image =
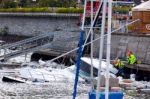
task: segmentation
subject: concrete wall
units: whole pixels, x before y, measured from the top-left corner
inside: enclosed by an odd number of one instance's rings
[[[35,35],[42,33],[46,33],[51,32],[49,33],[54,33],[54,41],[52,44],[52,45],[54,49],[65,50],[70,50],[77,47],[79,38],[79,31],[80,29],[78,25],[77,27],[78,19],[80,17],[59,17],[45,16],[47,17],[39,16],[41,17],[33,16],[0,16],[0,28],[2,28],[7,25],[11,34],[24,35],[32,36]],[[142,60],[142,62],[145,62],[150,64],[150,36],[144,37],[140,36],[122,35],[112,35],[112,41],[111,48],[112,46],[111,53],[111,58],[113,59],[116,57],[120,57],[125,60],[127,49],[131,49],[136,55],[138,59]],[[99,41],[98,40],[95,44],[94,42],[94,56],[98,56],[99,45]],[[106,49],[106,45],[105,43],[104,57],[105,58]],[[95,38],[99,37],[98,33],[96,36],[95,34]],[[70,37],[78,37],[74,39],[73,39]],[[106,39],[105,37],[105,41],[106,43]],[[68,39],[69,41],[66,40]]]
[[[77,25],[78,21],[78,17],[61,17],[41,16],[40,17],[36,16],[0,16],[0,29],[4,28],[4,26],[7,26],[9,29],[9,33],[12,34],[22,35],[31,36],[36,35],[41,33],[56,32],[60,31],[65,33],[66,32],[75,32],[79,31],[79,27]]]
[[[9,34],[23,35],[28,36],[33,36],[38,35],[44,33],[50,33],[54,34],[54,38],[51,47],[55,50],[65,50],[67,51],[72,49],[76,47],[78,43],[78,42],[80,27],[77,25],[79,21],[79,15],[77,14],[47,14],[31,13],[27,14],[21,13],[0,13],[0,29],[3,29],[6,25],[9,29]],[[70,38],[69,43],[67,42],[69,41],[63,41]]]
[[[126,53],[129,48],[135,55],[136,55],[138,60],[140,60],[144,63],[146,63],[150,64],[150,36],[137,36],[133,35],[135,36],[127,35],[112,35],[111,46],[111,59],[115,59],[117,57],[122,58],[120,59],[126,60]],[[93,45],[95,45],[95,56],[98,56],[98,48],[99,50],[98,43],[100,42],[97,42]],[[104,53],[104,59],[106,56],[106,37],[105,40],[104,51],[103,55]]]

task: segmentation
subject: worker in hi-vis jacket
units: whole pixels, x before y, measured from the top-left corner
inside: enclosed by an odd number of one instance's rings
[[[127,64],[132,65],[136,63],[137,59],[135,55],[133,54],[131,50],[128,50],[127,55]]]
[[[120,76],[124,76],[124,70],[123,70],[125,65],[124,64],[119,58],[116,58],[114,61],[114,67],[118,69],[118,73],[115,75]]]

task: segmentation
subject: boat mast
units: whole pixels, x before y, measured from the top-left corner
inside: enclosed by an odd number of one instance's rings
[[[107,38],[107,59],[106,57],[107,65],[106,77],[106,81],[105,79],[106,82],[105,89],[105,99],[109,99],[109,76],[110,78],[109,71],[110,58],[111,44],[111,25],[112,11],[112,0],[108,0],[108,24],[107,28],[108,26],[107,31],[107,35],[108,33]]]
[[[73,96],[72,99],[76,99],[77,92],[77,88],[79,76],[80,64],[83,51],[83,47],[84,39],[83,41],[84,37],[84,25],[85,21],[86,7],[87,1],[85,0],[84,9],[83,17],[81,29],[80,36],[79,46],[78,53],[77,61],[76,66],[76,72],[74,86]]]

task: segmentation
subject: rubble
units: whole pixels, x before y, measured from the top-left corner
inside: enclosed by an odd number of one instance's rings
[[[138,81],[131,79],[123,79],[119,81],[119,86],[123,89],[125,94],[124,99],[149,99],[150,93],[150,82],[144,81]]]

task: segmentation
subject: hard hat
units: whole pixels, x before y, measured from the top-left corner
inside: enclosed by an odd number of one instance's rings
[[[129,48],[127,54],[130,55],[132,54],[132,52]]]

